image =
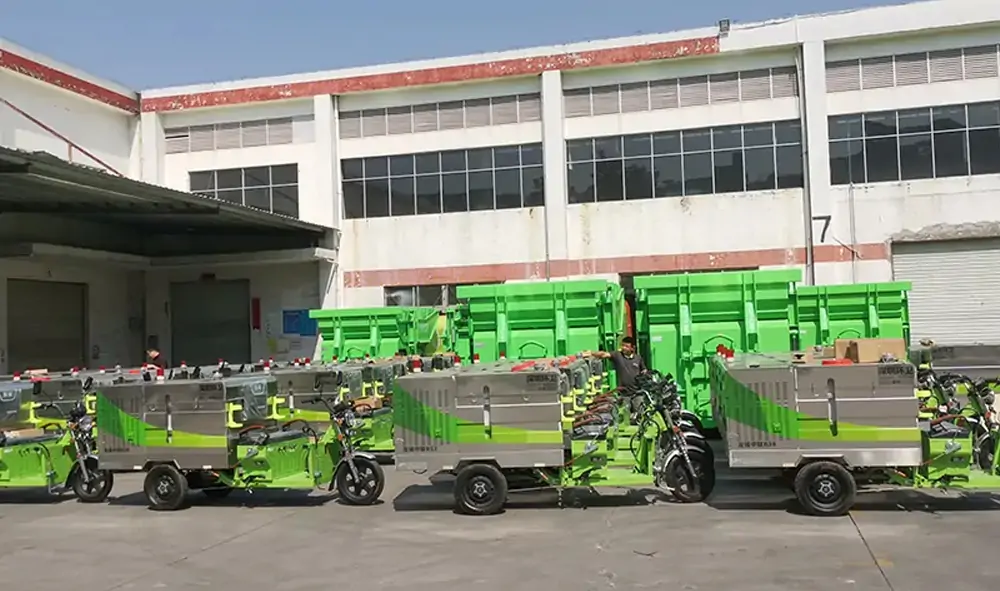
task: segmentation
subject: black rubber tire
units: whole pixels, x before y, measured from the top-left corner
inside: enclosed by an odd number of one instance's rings
[[[675,499],[683,503],[696,503],[704,501],[714,490],[716,482],[716,473],[714,462],[701,448],[688,445],[686,449],[689,457],[697,472],[698,486],[696,490],[690,485],[692,477],[682,456],[678,454],[671,457],[664,469],[664,480]]]
[[[489,464],[471,464],[458,472],[454,486],[455,508],[458,513],[469,515],[492,515],[501,513],[507,500],[508,484],[505,476],[496,466]]]
[[[857,484],[852,474],[841,464],[829,461],[817,461],[801,467],[795,477],[794,490],[797,500],[805,513],[815,516],[841,516],[847,514],[854,504],[857,492]]]
[[[350,468],[346,462],[339,465],[335,475],[335,485],[341,500],[346,504],[362,506],[374,504],[380,497],[384,489],[385,483],[384,471],[377,461],[355,456],[354,463],[361,479],[360,488],[355,483]]]
[[[146,474],[143,487],[150,509],[157,511],[172,511],[180,509],[185,503],[188,490],[187,478],[173,465],[165,464],[153,466]]]
[[[988,474],[992,474],[994,457],[995,443],[994,438],[990,433],[980,437],[977,441],[979,448],[976,460],[979,468]]]
[[[230,487],[213,487],[201,489],[201,492],[207,497],[214,500],[227,498],[232,493],[234,489]]]
[[[84,503],[100,503],[105,501],[108,497],[114,486],[114,474],[106,470],[89,470],[90,480],[86,483],[80,476],[80,471],[77,467],[74,471],[71,483],[72,490],[78,501]]]
[[[704,439],[690,438],[685,438],[685,441],[688,447],[692,447],[701,451],[706,457],[706,459],[714,465],[715,459],[715,454],[708,440]]]

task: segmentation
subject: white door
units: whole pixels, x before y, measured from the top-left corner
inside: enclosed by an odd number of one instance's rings
[[[189,364],[208,365],[222,359],[235,363],[245,363],[251,361],[250,287],[248,280],[236,280],[226,281],[210,280],[193,282],[172,283],[170,288],[171,354],[168,363],[175,366],[183,361]]]
[[[11,372],[44,368],[53,371],[64,371],[76,367],[86,367],[87,351],[87,288],[85,284],[9,279],[7,283],[8,367]]]
[[[972,239],[968,240],[892,244],[893,275],[897,281],[908,281],[912,283],[909,299],[911,341],[914,345],[923,339],[932,339],[937,345],[949,346],[991,344],[1000,344],[1000,239]]]

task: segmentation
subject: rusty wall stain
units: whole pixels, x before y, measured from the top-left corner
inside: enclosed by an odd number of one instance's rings
[[[339,95],[362,92],[533,75],[552,70],[571,70],[629,64],[719,53],[719,41],[717,37],[705,37],[617,48],[513,59],[419,70],[368,75],[311,82],[304,82],[142,99],[142,110],[146,112],[170,111],[309,97],[326,94]]]
[[[37,80],[133,114],[139,113],[139,100],[130,97],[29,59],[6,51],[0,51],[0,68],[6,69],[21,75]]]
[[[671,254],[657,254],[608,258],[589,258],[574,260],[552,260],[549,264],[551,276],[557,278],[576,276],[614,274],[636,274],[661,272],[742,269],[805,263],[805,247],[730,252],[714,252]],[[425,285],[507,281],[545,278],[545,261],[526,262],[415,269],[377,270],[357,270],[344,272],[345,287],[364,287],[394,285]],[[837,245],[817,245],[814,250],[815,262],[850,262],[854,256],[850,249]],[[869,243],[854,246],[858,258],[865,260],[889,260],[889,249],[887,243]]]

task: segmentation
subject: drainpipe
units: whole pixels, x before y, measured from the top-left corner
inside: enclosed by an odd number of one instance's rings
[[[545,278],[546,282],[551,281],[551,263],[550,244],[549,211],[550,207],[542,207],[543,211],[544,239],[544,248],[545,262],[544,260]]]
[[[797,83],[799,91],[799,100],[800,120],[803,131],[803,135],[801,143],[802,149],[803,175],[804,184],[803,197],[803,210],[806,260],[805,265],[805,285],[815,285],[815,268],[813,234],[813,217],[811,199],[811,188],[809,174],[809,161],[808,142],[809,128],[807,124],[807,103],[804,76],[802,68],[803,60],[803,47],[800,42],[795,58],[795,64]]]

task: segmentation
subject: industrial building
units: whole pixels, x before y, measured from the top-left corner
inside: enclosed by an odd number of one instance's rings
[[[309,355],[317,339],[300,311],[313,308],[453,303],[456,285],[600,276],[628,282],[636,274],[800,266],[815,284],[910,280],[914,339],[930,337],[941,343],[1000,343],[1000,296],[993,287],[1000,269],[1000,4],[994,0],[941,0],[747,24],[723,21],[703,29],[456,58],[133,92],[9,44],[0,45],[0,145],[107,170],[99,174],[34,154],[4,150],[0,156],[3,241],[0,294],[0,371],[38,360],[89,365],[137,362],[145,346],[156,345],[172,360]]]

